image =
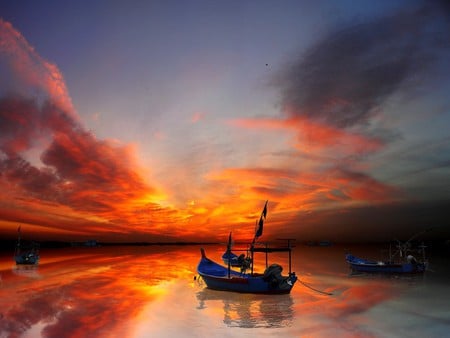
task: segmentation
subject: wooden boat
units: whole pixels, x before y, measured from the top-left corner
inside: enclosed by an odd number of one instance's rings
[[[207,257],[204,249],[201,247],[201,258],[197,268],[199,274],[205,282],[208,288],[218,290],[245,293],[272,294],[289,294],[297,280],[297,276],[291,270],[291,241],[294,239],[286,239],[288,245],[284,247],[256,247],[255,240],[262,235],[262,231],[263,223],[266,217],[267,209],[267,201],[266,203],[259,224],[255,232],[254,238],[248,250],[249,256],[245,257],[245,255],[238,256],[231,252],[231,233],[230,233],[226,252],[222,255],[222,259],[226,262],[227,266],[220,265]],[[283,268],[277,264],[268,265],[268,254],[274,252],[289,252],[289,272],[287,276],[281,276]],[[258,252],[265,253],[266,261],[266,267],[264,273],[255,273],[253,270],[254,254]],[[231,267],[240,267],[240,272],[232,270]]]
[[[19,225],[18,232],[18,239],[17,244],[15,249],[14,258],[17,265],[37,265],[39,261],[40,257],[39,252],[39,244],[31,241],[28,245],[24,244],[21,240],[21,228]]]

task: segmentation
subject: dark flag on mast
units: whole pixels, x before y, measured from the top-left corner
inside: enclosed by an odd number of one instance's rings
[[[264,208],[261,214],[259,222],[257,226],[257,229],[255,233],[255,239],[261,236],[263,232],[263,228],[264,220],[266,219],[267,211],[267,205],[268,201],[266,201]]]

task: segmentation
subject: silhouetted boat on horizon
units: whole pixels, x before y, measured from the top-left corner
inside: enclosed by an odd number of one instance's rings
[[[346,259],[353,271],[359,272],[392,273],[421,273],[425,272],[426,268],[426,263],[417,261],[413,255],[409,255],[406,262],[402,263],[397,263],[389,261],[377,261],[360,258],[354,256],[350,254],[346,254]]]
[[[15,248],[14,259],[17,265],[37,265],[39,261],[40,257],[39,252],[39,244],[35,242],[24,243],[21,239],[21,225],[18,228],[18,238],[17,243]]]
[[[411,247],[411,241],[418,236],[428,230],[427,230],[415,235],[403,244],[397,240],[396,251],[392,255],[391,245],[389,249],[389,258],[386,260],[374,260],[357,257],[349,253],[346,253],[346,260],[353,272],[372,273],[381,273],[404,274],[423,273],[427,270],[428,263],[425,257],[425,245],[422,243],[417,250]],[[419,260],[412,254],[419,251],[422,255],[421,261]]]

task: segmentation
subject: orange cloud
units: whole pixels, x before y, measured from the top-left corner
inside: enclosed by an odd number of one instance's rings
[[[290,130],[296,133],[298,142],[297,147],[302,150],[309,152],[325,151],[330,152],[338,152],[334,155],[346,155],[371,153],[382,149],[383,143],[381,140],[358,133],[349,131],[304,117],[295,117],[286,119],[240,119],[229,121],[230,125],[237,127],[252,129],[258,128],[272,130]]]
[[[379,203],[391,199],[399,193],[389,186],[375,180],[369,176],[361,173],[348,171],[337,168],[330,168],[309,172],[303,172],[302,168],[282,169],[252,168],[230,168],[207,176],[214,184],[216,194],[223,190],[221,200],[225,201],[226,206],[214,220],[215,228],[225,234],[232,224],[239,232],[238,236],[246,238],[251,237],[254,230],[253,226],[258,217],[264,197],[269,200],[269,220],[270,224],[267,228],[267,235],[273,234],[281,228],[300,212],[306,212],[313,210],[336,208],[342,208],[369,203]],[[212,212],[207,215],[212,219]]]
[[[59,234],[64,233],[75,236],[90,234],[117,234],[160,233],[162,229],[178,222],[187,216],[168,206],[159,206],[161,192],[149,184],[144,175],[148,175],[138,164],[134,147],[109,140],[99,140],[81,124],[74,110],[61,73],[56,66],[42,59],[21,35],[7,22],[0,20],[0,56],[14,80],[14,86],[7,91],[13,94],[0,99],[0,181],[8,193],[0,193],[0,217],[11,232],[13,222],[23,222],[31,227],[42,226],[41,233],[48,234],[52,228]],[[30,152],[40,155],[40,163],[32,163],[25,157]],[[36,142],[42,139],[46,142]]]
[[[277,162],[271,161],[269,168],[230,168],[208,175],[207,178],[215,182],[216,191],[220,191],[221,187],[233,186],[233,195],[239,198],[239,202],[270,199],[272,220],[278,229],[284,224],[294,221],[298,212],[308,212],[312,210],[322,210],[351,207],[375,203],[384,203],[395,200],[400,196],[397,189],[372,177],[369,166],[364,162],[366,156],[376,153],[384,148],[384,142],[378,138],[353,130],[349,130],[302,116],[284,119],[240,119],[229,121],[229,125],[240,128],[262,130],[285,135],[287,131],[293,135],[290,152],[276,149],[265,149],[265,151],[283,156],[284,161]],[[231,202],[237,211],[240,207]],[[252,210],[257,210],[254,205]]]
[[[245,164],[225,166],[226,161],[211,164],[206,153],[201,163],[202,170],[197,170],[197,163],[187,156],[183,163],[177,162],[170,174],[181,182],[171,186],[172,194],[150,180],[150,174],[141,167],[132,145],[123,145],[116,141],[98,139],[81,124],[73,108],[61,73],[56,66],[42,59],[20,34],[8,23],[0,21],[1,42],[0,55],[5,60],[15,81],[10,96],[0,98],[0,182],[7,192],[0,192],[0,219],[12,235],[18,222],[42,229],[41,233],[48,235],[53,231],[69,237],[96,236],[100,239],[130,240],[175,239],[209,240],[226,237],[230,229],[237,233],[238,238],[247,239],[253,235],[253,227],[265,200],[269,200],[271,223],[280,228],[301,212],[389,200],[397,193],[394,189],[372,177],[364,158],[381,150],[384,145],[381,140],[354,128],[343,128],[298,114],[288,113],[286,119],[240,119],[229,121],[229,125],[240,128],[269,131],[274,135],[282,134],[281,141],[291,134],[290,143],[281,148],[268,141],[260,151],[264,151],[264,159],[250,167]],[[192,123],[200,121],[205,114],[197,112],[191,118]],[[155,139],[164,139],[165,135],[159,132],[154,135]],[[193,169],[186,170],[188,160]],[[194,198],[196,203],[185,203]],[[337,102],[342,107],[347,102]],[[174,199],[179,205],[170,204]],[[276,156],[284,157],[280,162]],[[34,160],[27,157],[32,153]]]
[[[52,102],[62,109],[73,118],[77,116],[73,112],[73,107],[62,74],[55,65],[48,62],[42,58],[17,30],[14,29],[10,23],[0,19],[0,52],[2,56],[14,72],[14,76],[19,78],[21,83],[20,90],[33,88],[33,92],[36,93],[36,89],[40,90],[42,95],[49,96]],[[20,88],[13,88],[16,90]]]

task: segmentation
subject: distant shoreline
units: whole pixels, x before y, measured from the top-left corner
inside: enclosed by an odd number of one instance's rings
[[[95,243],[91,241],[81,242],[50,241],[33,241],[40,245],[40,248],[68,248],[72,247],[81,248],[97,247],[114,246],[183,246],[206,245],[214,245],[221,244],[218,242],[185,242],[181,241],[171,242],[101,242],[99,241]],[[14,250],[17,240],[0,240],[0,252],[9,252]],[[30,242],[25,240],[24,242]]]
[[[74,248],[90,248],[101,247],[124,246],[182,246],[221,245],[226,246],[226,243],[220,242],[208,242],[186,241],[164,242],[104,242],[93,240],[89,240],[85,241],[74,241],[70,242],[66,241],[35,241],[33,242],[38,243],[41,249]],[[300,246],[317,247],[344,246],[348,245],[350,246],[354,245],[383,246],[389,245],[390,242],[351,242],[347,243],[335,242],[329,242],[323,243],[315,241],[297,241],[293,243],[293,247]],[[450,252],[450,242],[447,240],[428,240],[424,242],[427,247],[427,251],[442,250]],[[0,252],[13,252],[17,243],[17,240],[9,239],[0,240]],[[24,240],[23,243],[29,243],[32,241]],[[235,245],[244,244],[242,243],[235,243]],[[417,241],[416,244],[417,244],[422,241]]]

